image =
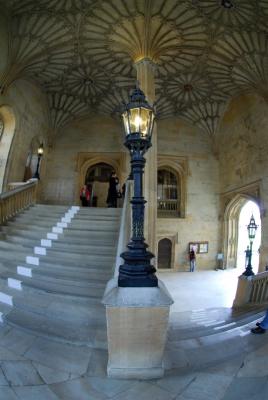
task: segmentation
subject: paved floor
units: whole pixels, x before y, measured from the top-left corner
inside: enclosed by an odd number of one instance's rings
[[[239,272],[235,269],[231,269],[229,270],[207,271],[197,271],[193,273],[187,272],[160,272],[158,275],[161,280],[165,283],[175,302],[172,307],[172,311],[184,311],[203,308],[218,307],[231,307],[235,296]]]
[[[78,347],[35,336],[11,327],[0,327],[0,400],[54,400],[58,399],[69,400],[148,400],[256,400],[268,398],[268,334],[255,337],[248,332],[252,324],[237,327],[233,330],[209,335],[211,327],[207,321],[217,314],[214,320],[223,318],[223,313],[230,304],[235,286],[232,280],[232,271],[213,271],[201,273],[161,274],[176,300],[172,310],[173,316],[180,316],[178,323],[186,320],[186,315],[192,324],[188,331],[191,337],[183,338],[170,337],[165,356],[166,376],[162,379],[147,382],[106,379],[107,351],[104,349],[92,349],[82,346]],[[101,337],[95,337],[95,343],[102,342]],[[200,332],[207,332],[200,338]],[[193,309],[191,313],[186,311]]]

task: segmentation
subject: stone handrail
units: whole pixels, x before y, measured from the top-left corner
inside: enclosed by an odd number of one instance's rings
[[[25,184],[15,189],[5,192],[0,195],[0,224],[4,223],[9,219],[13,217],[18,213],[24,209],[35,203],[36,203],[37,181],[33,181]]]
[[[117,277],[119,273],[119,266],[123,263],[123,259],[119,255],[126,250],[126,247],[130,239],[131,233],[131,205],[130,201],[132,196],[133,182],[127,180],[125,194],[122,212],[120,226],[116,258],[114,270],[114,277]]]
[[[235,298],[233,303],[233,307],[239,307],[247,305],[258,304],[264,304],[268,302],[268,271],[262,272],[252,276],[247,277],[243,275],[239,276],[238,280],[238,284]]]
[[[267,302],[268,300],[268,272],[262,272],[252,277],[251,284],[251,290],[249,302],[252,303],[258,303],[258,304]]]

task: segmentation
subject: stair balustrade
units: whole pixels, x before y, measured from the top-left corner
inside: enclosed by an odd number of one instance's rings
[[[251,284],[252,285],[251,290],[250,299],[250,303],[258,303],[258,304],[267,302],[268,300],[268,272],[262,272],[252,277]]]
[[[248,305],[252,305],[256,304],[260,305],[264,305],[268,303],[268,270],[257,274],[253,276],[247,276],[243,275],[239,276],[238,280],[238,284],[235,298],[233,304],[234,308]]]
[[[125,251],[126,247],[130,240],[131,234],[132,223],[131,218],[131,205],[130,201],[132,197],[133,189],[133,181],[127,181],[125,194],[121,217],[119,235],[117,249],[116,259],[114,269],[114,277],[118,277],[120,265],[125,261],[120,257],[121,253]]]
[[[37,187],[37,181],[32,181],[24,184],[15,189],[5,192],[0,195],[0,223],[1,225],[14,216],[23,210],[36,203]]]

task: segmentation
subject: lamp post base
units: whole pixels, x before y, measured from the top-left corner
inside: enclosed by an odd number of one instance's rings
[[[118,287],[158,287],[158,279],[155,274],[156,270],[154,266],[150,263],[154,255],[150,252],[146,250],[147,245],[144,243],[135,243],[131,242],[128,246],[129,250],[121,254],[121,257],[125,260],[124,264],[119,267]]]
[[[249,269],[247,268],[242,275],[247,277],[252,276],[254,276],[255,275],[253,271],[252,272],[252,268]]]

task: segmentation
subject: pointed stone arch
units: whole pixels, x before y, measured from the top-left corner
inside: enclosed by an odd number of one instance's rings
[[[127,175],[126,172],[126,158],[124,153],[111,153],[107,154],[103,153],[95,154],[97,153],[81,153],[78,159],[77,169],[78,177],[77,182],[76,199],[77,204],[80,202],[79,197],[80,190],[84,183],[85,179],[88,169],[97,164],[103,163],[111,166],[115,171],[118,177],[121,184],[125,181]]]
[[[223,246],[224,262],[223,264],[225,268],[232,268],[236,267],[238,245],[239,223],[239,218],[241,210],[248,201],[252,201],[257,204],[258,208],[260,205],[259,198],[258,200],[255,196],[248,194],[236,194],[229,202],[226,207],[224,212],[223,231],[224,244]]]

